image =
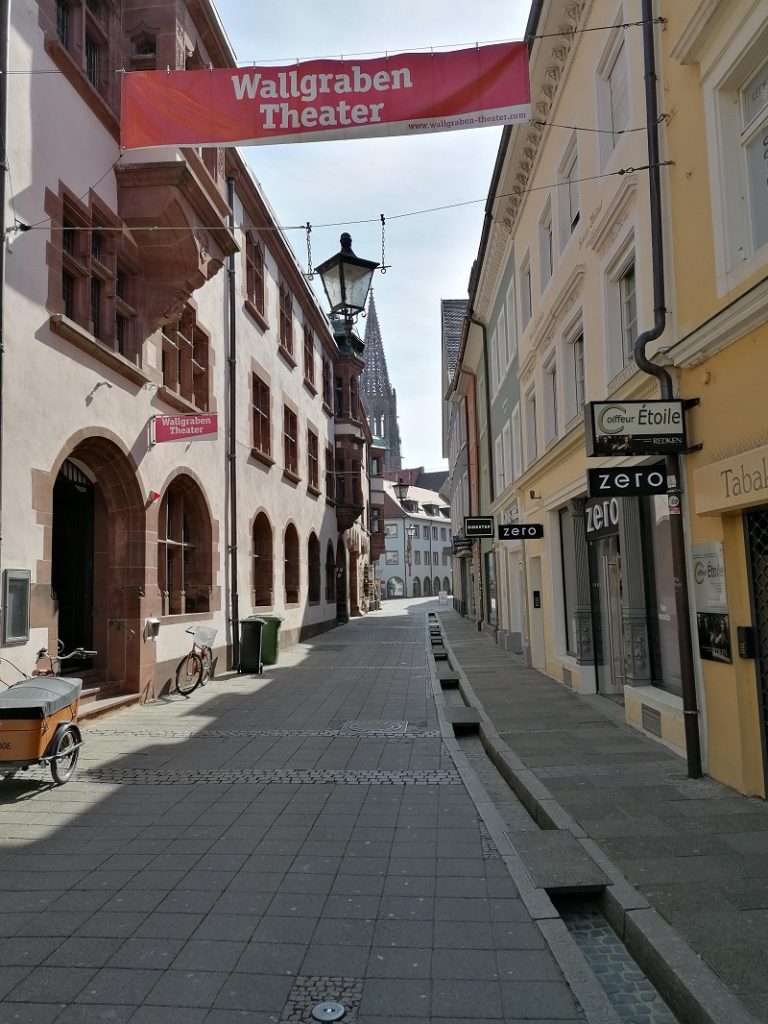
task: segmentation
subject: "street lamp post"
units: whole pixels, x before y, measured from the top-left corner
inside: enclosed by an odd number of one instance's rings
[[[331,309],[331,315],[343,317],[347,340],[351,341],[355,319],[365,308],[366,303],[374,271],[379,267],[379,263],[357,257],[351,249],[352,238],[346,231],[340,238],[340,251],[316,267],[314,271],[320,275]]]
[[[408,597],[407,590],[407,585],[409,564],[408,557],[408,550],[406,546],[406,532],[409,532],[411,528],[406,531],[406,523],[407,513],[403,507],[403,535],[404,573],[403,581],[404,583],[404,597]],[[397,483],[392,486],[398,501],[402,506],[406,499],[409,488],[409,484],[400,477]]]
[[[406,567],[405,588],[407,597],[407,581],[408,577],[411,573],[412,547],[412,541],[417,531],[417,527],[414,524],[410,524],[407,528],[408,540],[407,544]]]

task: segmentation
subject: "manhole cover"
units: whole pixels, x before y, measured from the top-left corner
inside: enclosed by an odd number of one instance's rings
[[[321,1002],[314,1007],[311,1012],[313,1018],[319,1021],[335,1021],[341,1019],[345,1013],[345,1008],[342,1004],[335,1002]]]
[[[362,720],[349,720],[344,723],[340,731],[341,735],[348,735],[368,737],[381,737],[402,736],[406,734],[408,722],[404,720],[387,721],[381,720],[368,721]]]

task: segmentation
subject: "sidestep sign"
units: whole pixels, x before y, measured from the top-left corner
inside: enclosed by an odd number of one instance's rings
[[[493,517],[465,517],[464,522],[464,533],[466,537],[471,538],[494,538],[494,521]]]

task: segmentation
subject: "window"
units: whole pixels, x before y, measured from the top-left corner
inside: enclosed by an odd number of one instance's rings
[[[399,565],[399,551],[385,551],[385,563],[388,565]]]
[[[284,406],[283,426],[284,470],[293,475],[298,476],[298,426],[297,415],[288,407]]]
[[[438,528],[434,526],[432,528],[432,539],[437,540],[438,538]]]
[[[636,301],[635,268],[633,261],[618,280],[620,307],[622,344],[624,366],[633,361],[634,355],[634,346],[637,335],[637,316]]]
[[[443,566],[447,566],[449,562],[449,558],[448,553],[444,552],[443,551],[442,558],[442,564]],[[449,587],[443,587],[448,591]]]
[[[167,489],[160,505],[158,529],[158,584],[163,597],[163,615],[179,615],[209,611],[212,585],[212,528],[205,501],[196,483],[184,474],[173,480]]]
[[[561,250],[565,245],[580,221],[579,170],[576,140],[575,136],[568,149],[559,173],[560,185],[558,192],[560,243]]]
[[[516,479],[522,474],[522,444],[520,414],[519,403],[514,406],[511,418],[512,454],[512,478]]]
[[[511,422],[507,421],[503,426],[502,437],[502,449],[504,472],[505,485],[509,486],[513,480],[511,429]]]
[[[507,363],[510,364],[517,354],[517,327],[515,293],[515,284],[514,279],[510,283],[506,297],[507,351]]]
[[[524,331],[531,319],[532,311],[531,275],[530,266],[530,256],[527,252],[520,269],[521,320]]]
[[[253,529],[253,606],[267,606],[273,603],[274,584],[273,573],[273,531],[266,514],[262,512],[257,515]]]
[[[279,312],[279,344],[292,359],[294,351],[293,322],[293,303],[291,295],[286,287],[282,285],[280,289]]]
[[[289,524],[285,530],[284,541],[284,572],[285,598],[286,604],[295,604],[299,602],[300,592],[300,572],[299,543],[297,530],[293,524]]]
[[[529,465],[537,459],[538,451],[537,431],[536,416],[536,399],[535,390],[531,390],[526,396],[526,464]]]
[[[421,563],[421,551],[419,550],[415,550],[414,553],[414,560],[415,564],[420,565]]]
[[[504,465],[502,443],[502,436],[497,436],[494,442],[494,460],[495,482],[495,496],[500,495],[504,490],[506,485],[504,469]]]
[[[564,371],[567,375],[565,393],[566,411],[565,416],[568,421],[582,412],[585,401],[584,335],[583,331],[580,327],[566,342],[565,349],[565,356],[567,365]]]
[[[176,325],[164,327],[162,337],[162,364],[163,386],[180,397],[186,402],[202,410],[207,410],[209,403],[209,338],[198,326],[195,311],[188,307]]]
[[[746,157],[748,187],[747,192],[748,213],[752,232],[752,246],[755,251],[768,242],[768,62],[767,60],[740,90],[741,128],[741,141]]]
[[[323,403],[329,411],[332,407],[332,369],[330,360],[324,357],[322,374],[323,380]]]
[[[319,446],[318,435],[308,428],[307,436],[308,483],[310,487],[317,491],[319,484]]]
[[[29,638],[30,614],[31,570],[22,570],[8,569],[3,571],[3,607],[5,611],[3,618],[3,643],[7,645],[22,644],[27,642]]]
[[[252,444],[254,449],[267,457],[271,457],[271,426],[270,403],[270,390],[266,383],[253,373],[252,378]]]
[[[69,4],[63,0],[56,0],[56,12],[57,34],[59,40],[64,47],[68,49],[70,45],[71,33],[71,20]]]
[[[540,261],[540,290],[543,291],[551,278],[553,273],[554,254],[553,237],[553,228],[551,200],[546,205],[539,227]]]
[[[326,451],[325,476],[326,478],[326,496],[328,500],[335,501],[335,476],[334,453],[332,446],[327,446]]]
[[[307,560],[308,568],[308,601],[311,603],[319,603],[321,592],[320,543],[314,532],[310,534],[308,542]]]
[[[246,236],[246,287],[247,299],[253,308],[262,318],[265,314],[265,275],[264,252],[260,243],[253,233],[249,231]]]
[[[385,523],[384,535],[387,537],[398,537],[398,523]]]
[[[630,95],[626,59],[626,48],[622,36],[607,69],[607,80],[610,117],[610,127],[612,134],[612,141],[614,147],[629,126],[630,106]]]
[[[305,325],[303,333],[304,337],[304,380],[314,389],[315,377],[314,354],[314,342],[313,335],[310,329]]]
[[[371,534],[377,534],[381,533],[381,507],[377,505],[372,505],[370,508],[370,524],[369,528]]]
[[[557,437],[559,430],[558,403],[558,384],[556,356],[553,356],[544,369],[544,396],[545,406],[544,410],[545,428],[545,443],[548,443]]]
[[[447,539],[447,530],[444,526],[440,530],[440,538],[444,543]]]

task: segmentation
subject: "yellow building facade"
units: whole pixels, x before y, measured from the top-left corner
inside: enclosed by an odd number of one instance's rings
[[[700,658],[700,708],[708,774],[745,793],[766,796],[768,711],[768,5],[760,0],[734,0],[728,4],[687,0],[664,3],[667,22],[662,38],[661,74],[669,121],[666,135],[669,169],[668,224],[672,241],[676,336],[666,352],[678,375],[681,396],[699,399],[699,405],[688,414],[689,440],[702,448],[686,457],[692,593]]]

